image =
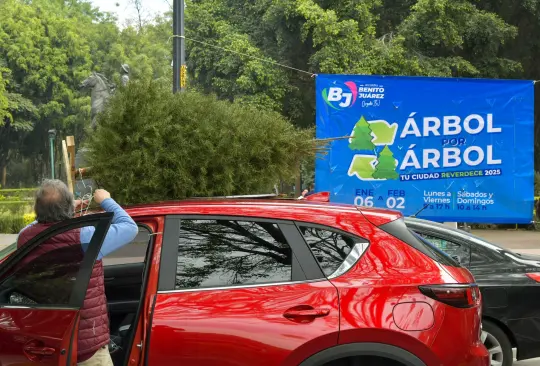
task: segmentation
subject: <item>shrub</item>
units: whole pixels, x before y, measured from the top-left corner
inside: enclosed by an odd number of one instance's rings
[[[9,213],[0,213],[0,233],[7,234],[17,234],[21,229],[25,227],[23,215],[16,215]]]
[[[33,202],[31,201],[0,201],[0,213],[22,214],[32,211],[32,206]]]
[[[23,217],[24,226],[26,226],[30,224],[35,221],[36,218],[35,213],[26,213],[28,214],[24,214]]]
[[[299,130],[277,113],[239,105],[194,92],[172,94],[167,85],[162,85],[154,81],[134,81],[126,88],[118,91],[99,118],[97,130],[91,135],[87,146],[89,150],[88,160],[92,168],[92,176],[103,187],[110,190],[121,203],[139,203],[153,201],[180,199],[187,197],[263,193],[272,192],[273,185],[283,179],[291,179],[296,172],[298,164],[306,158],[313,158],[318,149],[324,148],[324,144],[313,139],[313,130]]]
[[[27,200],[32,201],[34,197],[36,190],[35,188],[24,188],[20,189],[0,189],[0,197],[4,197],[3,200],[15,201],[18,200]],[[0,198],[1,201],[3,199],[1,198]]]

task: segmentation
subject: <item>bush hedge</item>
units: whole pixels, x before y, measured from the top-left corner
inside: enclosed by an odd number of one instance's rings
[[[14,234],[18,233],[21,229],[25,227],[24,222],[24,215],[17,215],[2,213],[0,213],[0,233],[7,234]]]
[[[34,220],[33,205],[35,190],[34,188],[28,188],[26,189],[0,189],[0,233],[9,234],[13,234],[18,233],[21,229]]]
[[[324,151],[324,143],[315,140],[313,130],[299,130],[278,113],[218,100],[214,97],[193,92],[172,94],[168,86],[154,81],[134,81],[126,88],[121,89],[111,98],[106,109],[100,116],[97,130],[92,133],[86,146],[89,150],[88,161],[92,168],[92,177],[104,188],[110,190],[117,200],[125,204],[181,199],[188,197],[264,193],[272,192],[275,183],[293,178],[301,161],[314,157],[317,151]]]

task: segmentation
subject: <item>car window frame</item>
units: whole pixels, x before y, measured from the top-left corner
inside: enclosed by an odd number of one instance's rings
[[[439,231],[428,228],[421,226],[408,223],[407,222],[407,226],[413,231],[419,235],[423,234],[433,236],[438,239],[443,240],[467,247],[469,252],[468,255],[467,263],[458,263],[466,268],[470,268],[471,260],[472,252],[473,248],[469,242],[461,239],[462,238],[452,236],[447,234],[443,231]],[[449,254],[443,251],[446,255],[450,256]],[[426,240],[430,240],[423,238]]]
[[[369,250],[371,243],[368,239],[341,229],[330,226],[306,222],[299,221],[295,221],[295,226],[311,256],[323,274],[327,279],[332,279],[337,278],[344,275],[350,271],[354,266],[365,254]],[[336,269],[333,274],[327,276],[324,272],[313,252],[310,248],[304,236],[301,231],[300,227],[304,227],[334,232],[341,235],[345,235],[357,240],[356,244],[368,244],[364,246],[362,251],[359,255],[354,262],[343,271],[339,273],[339,275],[335,276],[336,271],[343,265],[347,258],[343,260],[342,264]]]
[[[17,250],[17,243],[15,242],[5,246],[4,248],[0,250],[0,262],[2,262],[4,260]]]
[[[242,215],[219,215],[190,214],[186,215],[167,215],[165,219],[158,280],[158,293],[198,292],[200,291],[223,290],[243,288],[264,287],[280,285],[286,285],[325,280],[326,278],[305,242],[294,221]],[[263,222],[276,224],[282,232],[291,248],[293,257],[292,268],[292,276],[290,281],[249,284],[203,288],[175,289],[175,285],[178,251],[178,234],[180,230],[181,220],[225,220],[251,222]]]
[[[106,235],[112,222],[113,217],[113,213],[105,212],[101,213],[83,216],[67,220],[54,225],[41,232],[29,240],[25,245],[18,249],[4,261],[0,265],[0,277],[1,279],[4,275],[41,244],[47,240],[55,236],[74,229],[90,226],[94,226],[95,230],[88,247],[85,253],[74,284],[68,304],[57,304],[53,305],[43,304],[25,304],[24,308],[43,309],[70,309],[77,310],[82,307],[93,268]],[[21,306],[0,303],[0,308],[16,308]]]

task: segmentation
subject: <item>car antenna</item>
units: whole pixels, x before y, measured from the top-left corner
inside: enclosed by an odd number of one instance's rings
[[[429,206],[429,203],[426,203],[421,209],[409,217],[416,218],[418,214],[419,214]]]

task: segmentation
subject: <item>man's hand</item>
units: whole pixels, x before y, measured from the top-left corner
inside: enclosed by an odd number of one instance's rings
[[[74,204],[75,210],[79,209],[83,209],[87,207],[89,202],[87,201],[89,200],[85,200],[77,199],[79,200],[74,200]]]
[[[111,198],[111,196],[109,192],[103,189],[97,189],[94,193],[94,200],[99,204],[100,204],[105,200],[109,198]]]

